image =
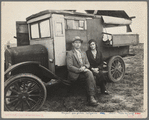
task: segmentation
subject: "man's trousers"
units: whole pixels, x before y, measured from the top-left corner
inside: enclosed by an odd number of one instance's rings
[[[94,78],[93,74],[90,70],[85,72],[80,73],[78,80],[81,81],[81,80],[85,80],[86,86],[87,96],[95,96],[96,92],[97,92],[96,83],[95,79]]]

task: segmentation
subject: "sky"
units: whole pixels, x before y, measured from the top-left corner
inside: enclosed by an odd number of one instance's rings
[[[143,43],[146,41],[147,41],[147,2],[141,1],[143,2],[101,2],[103,1],[97,2],[52,2],[30,2],[26,1],[28,2],[2,2],[1,5],[1,41],[3,45],[9,41],[12,43],[15,43],[16,41],[17,40],[13,37],[16,36],[16,21],[25,21],[27,17],[33,14],[37,13],[41,11],[48,10],[62,10],[66,9],[70,10],[71,9],[76,10],[82,12],[84,12],[84,10],[124,10],[130,17],[132,16],[136,16],[136,18],[132,20],[132,22],[131,27],[133,32],[139,34],[139,40],[142,44]]]

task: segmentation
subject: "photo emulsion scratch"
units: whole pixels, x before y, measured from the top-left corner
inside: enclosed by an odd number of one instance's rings
[[[146,2],[63,2],[2,2],[2,33],[1,42],[2,52],[1,85],[2,101],[1,99],[2,115],[3,118],[146,118],[147,116],[147,32],[147,6]]]

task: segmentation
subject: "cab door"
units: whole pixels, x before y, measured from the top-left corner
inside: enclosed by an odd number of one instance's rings
[[[26,22],[24,21],[17,21],[16,24],[16,33],[17,37],[16,35],[17,42],[17,46],[22,46],[31,44],[29,42],[29,37],[28,26]]]
[[[64,16],[62,15],[53,14],[52,16],[53,26],[53,34],[54,44],[54,48],[55,64],[57,66],[62,66],[66,65],[66,47],[65,34],[65,30],[64,26],[65,28],[64,21]]]

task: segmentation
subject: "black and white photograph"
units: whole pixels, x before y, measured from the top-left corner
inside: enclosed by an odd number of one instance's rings
[[[131,1],[125,2],[111,1],[104,2],[98,1],[64,1],[60,2],[44,1],[46,2],[38,1],[31,2],[27,1],[2,1],[1,4],[1,110],[2,118],[146,118],[148,109],[147,100],[148,89],[147,86],[147,54],[147,2],[143,1]]]

